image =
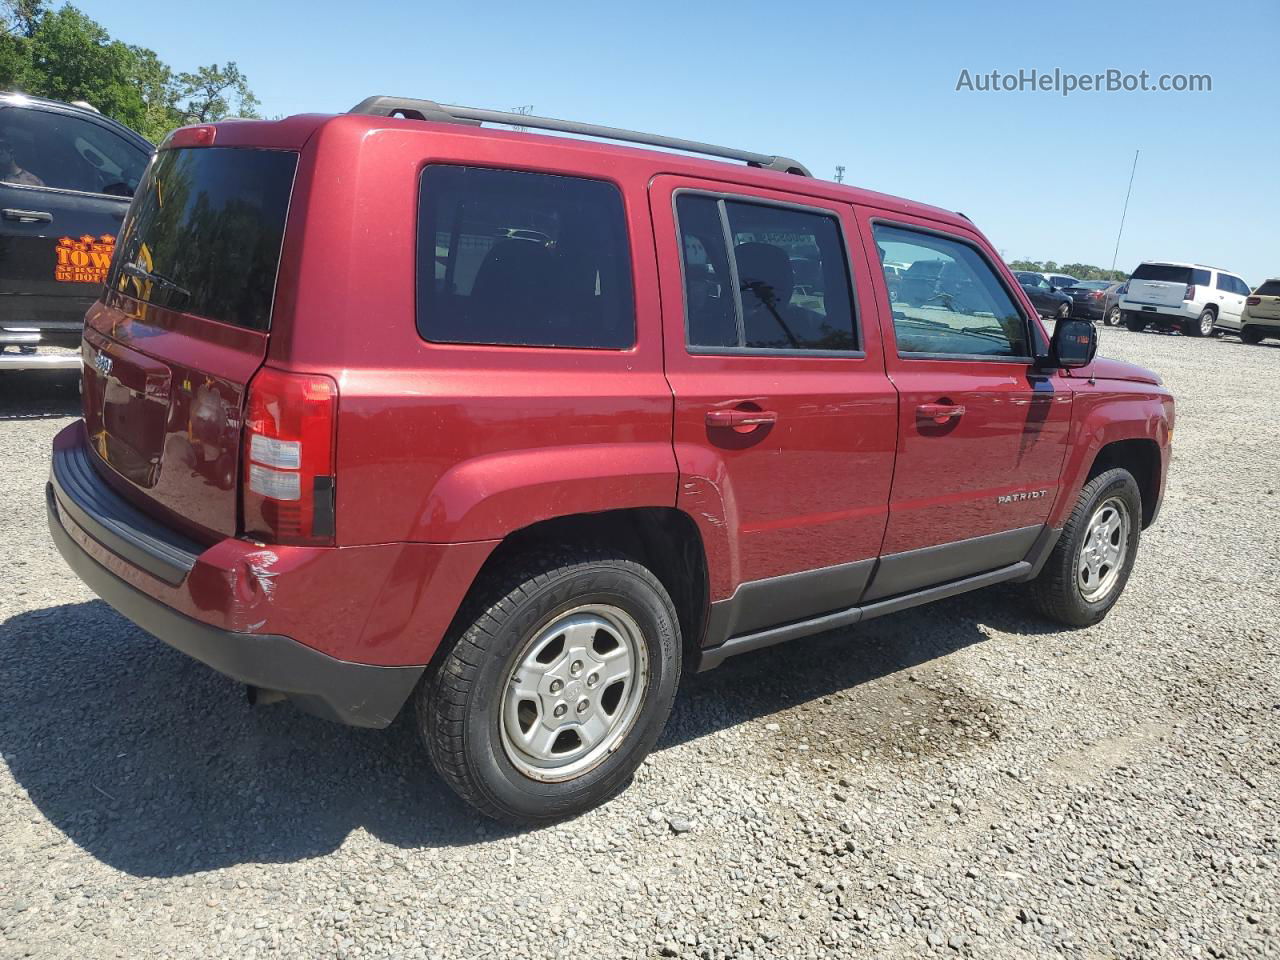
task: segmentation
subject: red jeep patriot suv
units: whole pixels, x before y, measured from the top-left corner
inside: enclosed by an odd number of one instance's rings
[[[152,161],[122,227],[104,294],[87,313],[82,347],[84,418],[56,436],[47,496],[51,535],[73,571],[127,618],[269,700],[284,698],[340,722],[382,728],[410,701],[439,774],[481,812],[511,821],[544,822],[582,811],[619,790],[661,734],[683,669],[707,669],[733,655],[1000,582],[1022,581],[1043,613],[1072,626],[1098,622],[1117,600],[1162,499],[1174,404],[1154,373],[1095,356],[1092,325],[1063,319],[1051,336],[987,240],[964,215],[814,179],[788,159],[549,119],[377,97],[343,115],[207,125],[175,131]],[[486,121],[592,136],[594,141],[481,127]],[[720,160],[600,143],[601,137],[712,155]]]

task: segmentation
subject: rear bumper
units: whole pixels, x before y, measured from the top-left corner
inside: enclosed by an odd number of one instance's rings
[[[1248,326],[1261,330],[1280,331],[1280,317],[1257,316],[1250,314],[1247,309],[1241,313],[1241,326]]]
[[[1160,319],[1167,321],[1193,321],[1199,318],[1200,310],[1194,307],[1187,307],[1185,301],[1183,306],[1176,306],[1165,304],[1153,304],[1134,301],[1122,300],[1119,305],[1122,311],[1153,320]]]
[[[74,572],[99,596],[125,617],[171,646],[241,683],[286,694],[305,711],[346,725],[380,728],[391,724],[423,671],[423,667],[380,667],[337,660],[285,636],[238,633],[219,629],[184,615],[126,583],[91,557],[70,535],[56,484],[51,481],[47,488],[49,530],[57,548]]]
[[[63,505],[65,494],[53,479],[47,486],[48,523],[53,542],[70,567],[90,588],[117,611],[164,642],[229,677],[251,686],[282,692],[307,712],[353,726],[384,727],[391,723],[421,675],[423,667],[383,667],[340,661],[285,636],[240,633],[219,629],[184,615],[131,585],[97,562],[73,537],[68,527],[74,524]]]
[[[393,719],[425,668],[493,544],[381,544],[335,548],[267,546],[229,537],[207,546],[181,537],[129,503],[102,479],[86,441],[83,423],[74,423],[55,437],[47,500],[49,529],[55,544],[72,569],[111,606],[160,639],[240,682],[290,695],[305,710],[358,726],[385,726]]]

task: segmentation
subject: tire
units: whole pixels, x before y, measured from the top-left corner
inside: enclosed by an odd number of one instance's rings
[[[1250,327],[1246,326],[1241,329],[1239,333],[1239,337],[1242,343],[1250,345],[1255,345],[1261,342],[1263,335],[1256,327]]]
[[[1088,481],[1082,490],[1077,503],[1043,569],[1029,585],[1030,598],[1037,610],[1049,619],[1071,626],[1082,627],[1095,624],[1104,618],[1120,597],[1131,572],[1140,540],[1142,513],[1141,495],[1135,479],[1126,469],[1113,468]],[[1099,558],[1106,553],[1105,542],[1120,551],[1112,564],[1099,563]],[[1114,537],[1099,526],[1107,520],[1109,509],[1117,519]]]
[[[417,691],[416,713],[419,732],[440,775],[462,799],[487,816],[513,824],[545,824],[577,815],[607,800],[624,787],[657,740],[669,716],[681,673],[681,639],[676,612],[667,591],[648,569],[613,550],[562,547],[537,549],[487,576],[459,620],[462,630]],[[629,657],[630,681],[609,678],[608,671],[618,672],[622,655]],[[605,731],[596,738],[585,735],[591,724]],[[522,676],[528,691],[514,685]]]
[[[1183,326],[1184,335],[1195,337],[1206,337],[1212,335],[1216,321],[1216,313],[1211,309],[1206,307],[1195,321],[1188,321]]]
[[[1129,331],[1136,333],[1142,332],[1147,327],[1147,321],[1140,316],[1135,314],[1130,313],[1124,315],[1124,324]]]
[[[1060,320],[1068,318],[1071,312],[1071,303],[1062,303],[1056,310],[1054,315],[1056,319]]]
[[[1105,315],[1104,320],[1105,326],[1116,327],[1121,326],[1122,320],[1122,314],[1118,306],[1113,306]]]

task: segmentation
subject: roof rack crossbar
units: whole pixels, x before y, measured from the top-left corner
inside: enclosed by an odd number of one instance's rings
[[[809,170],[797,161],[782,156],[763,154],[689,140],[645,133],[624,129],[510,112],[443,104],[428,100],[382,96],[371,96],[350,109],[349,113],[382,116],[403,116],[409,119],[470,124],[497,123],[641,144],[742,161],[751,166],[811,177]]]

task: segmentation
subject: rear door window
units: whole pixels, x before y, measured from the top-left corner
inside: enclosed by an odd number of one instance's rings
[[[857,348],[851,287],[840,225],[836,217],[820,211],[682,192],[675,201],[682,246],[686,302],[686,342],[692,351],[851,352]]]
[[[635,316],[629,245],[621,193],[614,184],[575,177],[464,166],[430,165],[421,174],[418,227],[417,326],[421,337],[434,342],[570,348],[625,349],[635,345]]]
[[[141,184],[121,231],[118,249],[107,286],[154,305],[250,329],[268,330],[297,157],[294,152],[233,148],[193,148],[161,151]]]

